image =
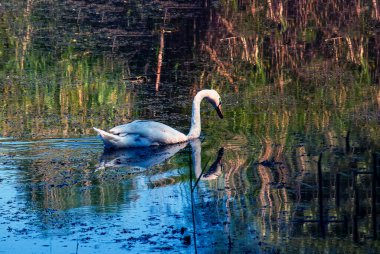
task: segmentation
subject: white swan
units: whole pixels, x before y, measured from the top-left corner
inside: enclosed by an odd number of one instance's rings
[[[158,122],[141,120],[137,120],[130,123],[114,127],[108,132],[95,128],[93,129],[98,132],[102,139],[106,148],[111,148],[115,149],[133,147],[143,147],[157,145],[175,144],[185,142],[199,137],[201,130],[200,107],[201,101],[205,98],[211,103],[216,110],[220,118],[224,118],[221,109],[221,100],[219,94],[214,90],[203,90],[198,92],[194,98],[192,106],[192,110],[191,127],[188,136],[164,124]]]

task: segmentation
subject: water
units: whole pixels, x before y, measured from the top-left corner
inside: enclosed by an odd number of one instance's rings
[[[169,252],[210,253],[215,252],[302,253],[376,253],[380,252],[379,231],[379,194],[380,134],[379,45],[377,33],[380,18],[374,1],[355,2],[351,5],[334,1],[322,4],[283,2],[205,1],[193,5],[181,2],[112,1],[0,1],[0,186],[0,253],[40,253]],[[186,133],[189,127],[192,98],[198,89],[214,88],[221,94],[225,118],[221,121],[210,105],[202,103],[202,139],[188,144],[160,148],[105,152],[92,127],[106,129],[136,119],[150,119],[160,121]]]

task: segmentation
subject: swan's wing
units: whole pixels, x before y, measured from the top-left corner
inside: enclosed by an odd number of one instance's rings
[[[187,139],[186,135],[164,124],[158,122],[138,120],[133,122],[115,127],[110,130],[110,133],[117,135],[121,137],[126,137],[130,135],[137,135],[141,138],[145,139],[149,139],[152,143],[165,144],[170,144],[182,142],[186,141]]]

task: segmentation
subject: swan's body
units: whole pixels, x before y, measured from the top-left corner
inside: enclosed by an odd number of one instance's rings
[[[130,123],[114,127],[108,132],[95,128],[93,129],[98,132],[102,139],[106,148],[115,148],[113,149],[132,147],[144,147],[158,145],[163,145],[180,143],[200,137],[201,128],[200,111],[200,103],[205,98],[212,104],[217,111],[219,116],[223,118],[221,111],[221,102],[219,94],[214,90],[201,90],[194,98],[192,108],[192,112],[191,127],[188,136],[164,124],[153,121],[137,120]]]
[[[187,141],[187,136],[180,132],[164,124],[158,122],[141,120],[137,120],[130,123],[123,125],[117,126],[113,128],[108,132],[94,128],[101,136],[104,143],[105,147],[110,148],[142,147],[157,145],[168,144],[174,144],[183,142]]]

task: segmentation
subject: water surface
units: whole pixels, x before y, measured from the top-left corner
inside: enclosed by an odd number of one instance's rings
[[[380,42],[377,35],[380,19],[376,1],[355,1],[350,5],[336,1],[321,3],[242,1],[199,1],[195,3],[150,1],[28,1],[0,1],[0,186],[0,252],[66,253],[179,252],[199,253],[226,252],[269,253],[376,253],[380,252],[379,231],[380,98],[379,79]],[[105,152],[92,127],[105,129],[137,119],[152,119],[168,124],[186,133],[190,124],[191,101],[197,90],[215,88],[222,96],[225,118],[221,121],[210,105],[202,103],[202,138],[189,144],[161,148]]]

